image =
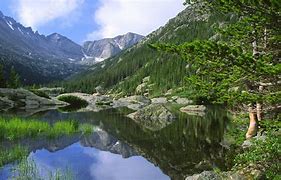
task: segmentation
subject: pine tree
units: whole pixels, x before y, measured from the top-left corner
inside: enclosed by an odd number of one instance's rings
[[[10,71],[10,75],[8,85],[9,88],[19,88],[21,84],[20,81],[20,77],[17,73],[14,67],[12,67]]]
[[[191,96],[201,101],[215,103],[226,103],[229,105],[235,106],[243,104],[248,106],[250,121],[249,128],[246,137],[249,138],[256,135],[257,130],[259,109],[257,107],[262,104],[276,104],[281,99],[280,78],[281,71],[280,58],[280,32],[281,28],[280,5],[280,1],[273,0],[269,1],[260,0],[256,1],[234,0],[227,1],[223,0],[210,1],[206,0],[194,0],[187,3],[203,3],[202,7],[202,11],[218,11],[226,13],[230,13],[239,17],[236,23],[226,25],[224,28],[218,30],[222,38],[218,41],[211,40],[187,42],[181,45],[158,44],[153,46],[154,48],[178,54],[189,63],[191,73],[186,79],[189,87],[195,90]],[[265,89],[260,87],[267,85],[272,86]]]

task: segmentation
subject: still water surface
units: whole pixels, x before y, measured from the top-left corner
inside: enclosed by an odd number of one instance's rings
[[[223,170],[229,166],[226,160],[228,150],[223,143],[224,141],[224,135],[229,125],[229,121],[226,112],[220,109],[214,108],[208,110],[204,116],[195,116],[179,114],[177,120],[163,128],[149,127],[151,124],[140,124],[124,116],[128,110],[120,109],[105,110],[100,112],[77,112],[65,113],[58,110],[54,110],[37,113],[28,117],[47,121],[51,124],[59,120],[67,120],[72,119],[77,120],[82,123],[88,123],[93,124],[96,128],[92,134],[85,136],[78,134],[70,136],[66,136],[51,140],[43,139],[27,139],[17,142],[21,145],[27,146],[30,153],[28,158],[33,159],[37,166],[43,171],[54,171],[57,169],[70,169],[74,174],[76,179],[87,180],[150,180],[183,179],[187,176],[217,167]],[[11,174],[11,168],[14,164],[9,164],[0,169],[0,179],[7,179]]]

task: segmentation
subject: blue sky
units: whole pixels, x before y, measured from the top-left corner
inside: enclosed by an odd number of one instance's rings
[[[34,30],[38,30],[40,34],[47,35],[56,32],[68,37],[81,45],[86,40],[97,40],[97,39],[113,37],[130,32],[146,35],[163,25],[171,18],[184,9],[183,0],[1,0],[0,9],[5,15],[13,17],[16,20],[26,26],[31,26]]]

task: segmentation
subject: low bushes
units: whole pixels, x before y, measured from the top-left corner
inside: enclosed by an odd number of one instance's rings
[[[76,96],[68,95],[61,95],[63,96],[59,96],[58,100],[66,102],[74,106],[85,107],[89,104],[88,103],[87,101],[80,98]]]

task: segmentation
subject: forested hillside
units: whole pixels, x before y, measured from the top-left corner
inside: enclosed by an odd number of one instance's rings
[[[91,93],[95,91],[95,87],[100,85],[101,86],[108,90],[113,88],[115,92],[122,92],[122,95],[127,95],[146,92],[153,96],[159,94],[167,92],[170,88],[175,90],[183,86],[185,82],[184,78],[189,72],[187,63],[178,56],[172,55],[168,53],[161,53],[156,51],[149,47],[150,44],[159,43],[168,43],[179,44],[197,39],[202,40],[211,38],[215,39],[219,38],[214,31],[217,27],[222,26],[226,23],[233,21],[235,21],[235,17],[231,15],[223,15],[218,12],[203,13],[199,11],[198,5],[194,5],[188,7],[176,17],[172,19],[164,26],[155,31],[146,37],[142,42],[114,57],[104,61],[91,67],[91,69],[77,76],[70,81],[63,83],[63,86],[69,91],[79,91]],[[146,89],[137,92],[136,89],[142,83],[143,79],[149,76]]]

